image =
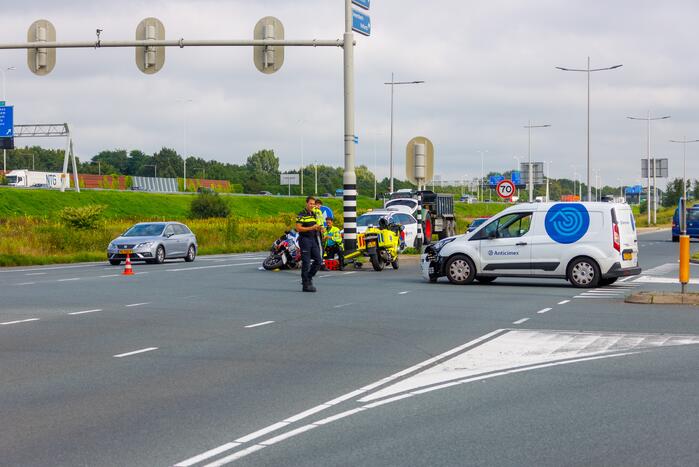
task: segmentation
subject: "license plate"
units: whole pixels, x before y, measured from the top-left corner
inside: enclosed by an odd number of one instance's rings
[[[623,252],[623,260],[628,261],[632,260],[633,258],[633,253],[629,252],[625,252],[624,254]]]
[[[119,254],[133,254],[133,250],[129,249],[125,249],[127,250],[119,250]]]

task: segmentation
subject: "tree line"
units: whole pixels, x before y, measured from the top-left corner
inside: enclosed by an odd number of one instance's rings
[[[280,174],[279,159],[272,150],[264,149],[248,156],[244,164],[224,163],[193,156],[187,157],[187,178],[227,180],[240,191],[247,193],[257,193],[261,191],[286,194],[289,187],[280,185]],[[180,178],[184,177],[184,158],[173,149],[164,147],[151,156],[140,150],[130,150],[119,149],[102,151],[87,161],[78,161],[78,172],[84,174],[138,176]],[[58,172],[63,169],[64,149],[46,149],[39,146],[28,146],[7,151],[7,170],[18,169]],[[317,165],[318,194],[329,193],[333,194],[343,186],[343,168],[324,165]],[[363,196],[374,196],[374,174],[364,165],[355,167],[358,190]],[[578,184],[572,180],[563,178],[549,180],[550,199],[560,199],[560,195],[573,194],[578,191]],[[675,206],[682,194],[682,179],[674,179],[667,183],[663,200],[664,206]],[[314,194],[317,168],[310,164],[303,169],[304,187],[303,194]],[[437,186],[433,190],[458,195],[467,193],[474,194],[465,186]],[[687,187],[689,198],[699,199],[699,180],[688,180]],[[376,191],[379,196],[389,190],[389,179],[376,180]],[[620,196],[620,187],[605,186],[600,189],[602,195]],[[412,183],[394,178],[394,189],[415,188]],[[484,191],[485,199],[497,200],[497,195],[486,184]],[[534,192],[535,196],[545,196],[545,185],[536,185]],[[291,193],[295,195],[301,194],[300,186],[291,186]],[[520,189],[520,199],[527,200],[527,189]],[[587,193],[587,186],[582,184],[582,194]],[[500,175],[493,172],[486,175],[486,181],[492,175]],[[503,172],[503,177],[510,178],[510,172]],[[284,173],[299,173],[298,168]]]

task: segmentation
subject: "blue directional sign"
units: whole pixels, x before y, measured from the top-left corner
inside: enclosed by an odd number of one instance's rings
[[[0,137],[14,137],[13,126],[13,106],[2,106],[0,109]]]
[[[369,10],[370,8],[370,0],[352,0],[352,3],[357,6],[366,10]]]
[[[353,16],[352,27],[353,31],[366,36],[370,36],[371,32],[371,21],[369,15],[366,14],[355,9],[352,9],[352,18]]]
[[[501,175],[493,175],[489,177],[489,184],[491,187],[495,187],[500,181],[504,180],[504,177]]]
[[[359,144],[359,137],[356,135],[354,135],[353,138],[353,140],[355,144]]]

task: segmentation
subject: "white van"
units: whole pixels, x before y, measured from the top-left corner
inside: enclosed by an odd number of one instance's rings
[[[530,203],[513,206],[494,216],[477,229],[465,235],[447,238],[427,247],[421,258],[422,277],[432,282],[445,275],[454,284],[469,284],[475,279],[483,283],[490,283],[498,277],[534,277],[567,279],[573,286],[586,288],[612,284],[619,277],[640,274],[635,220],[629,204],[599,202],[583,203],[560,202],[556,203]]]

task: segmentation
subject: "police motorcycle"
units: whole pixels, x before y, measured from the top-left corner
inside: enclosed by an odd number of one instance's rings
[[[402,236],[403,226],[395,223],[388,224],[385,218],[380,218],[378,227],[374,226],[369,226],[364,232],[357,235],[357,241],[358,249],[349,255],[344,256],[347,260],[361,256],[368,257],[375,271],[381,271],[389,264],[395,269],[399,269],[399,261],[398,254],[404,244],[401,240]],[[355,267],[361,267],[361,263],[358,263],[355,259]]]
[[[298,243],[298,233],[293,229],[286,232],[272,244],[269,256],[263,260],[263,267],[265,270],[286,269],[296,269],[301,263],[301,250]]]

